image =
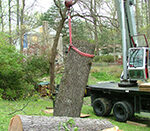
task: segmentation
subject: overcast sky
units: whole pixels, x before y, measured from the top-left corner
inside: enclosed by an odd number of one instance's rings
[[[53,3],[53,0],[36,0],[37,1],[34,6],[34,11],[42,12],[46,12],[50,7]],[[29,7],[33,4],[35,0],[30,0],[26,0],[26,6]]]
[[[50,6],[54,4],[53,1],[54,0],[36,0],[36,3],[34,4],[34,8],[32,9],[33,13],[35,11],[42,12],[46,12],[50,7]],[[31,6],[34,2],[35,0],[26,0],[26,6],[27,8]],[[79,10],[79,8],[77,4],[73,6],[78,10]]]

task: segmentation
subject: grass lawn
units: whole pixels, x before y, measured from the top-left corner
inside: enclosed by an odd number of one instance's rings
[[[27,115],[39,115],[52,116],[52,113],[51,115],[47,114],[46,114],[42,111],[45,110],[47,106],[53,107],[52,106],[52,102],[48,99],[35,98],[31,98],[27,100],[15,101],[10,101],[0,100],[0,131],[7,131],[7,130],[9,123],[10,119],[14,116],[18,114]],[[19,111],[13,114],[9,114],[12,113],[17,110],[22,109],[27,103],[29,104],[22,110],[24,111]]]
[[[47,114],[42,111],[46,109],[46,107],[52,107],[52,100],[51,102],[48,98],[44,98],[32,99],[31,97],[31,99],[19,101],[16,102],[0,100],[0,113],[1,111],[0,120],[0,131],[7,131],[8,129],[9,122],[12,117],[18,114],[27,115],[29,115],[52,116],[52,114]],[[95,119],[108,119],[112,124],[117,126],[124,131],[150,131],[150,127],[143,127],[145,128],[138,126],[131,125],[124,123],[122,123],[115,121],[113,116],[111,115],[108,117],[97,117],[93,112],[93,110],[91,106],[90,105],[90,98],[84,98],[84,104],[82,109],[82,113],[89,114],[91,115],[90,118]],[[9,115],[11,113],[17,110],[22,108],[27,103],[29,104],[24,108],[24,110],[23,111],[19,111],[13,114]],[[144,118],[141,116],[137,118],[142,120]],[[147,117],[147,122],[150,121],[150,117],[149,120]],[[28,101],[29,101],[31,102],[28,103]]]
[[[48,107],[52,107],[52,101],[51,101],[47,98],[40,98],[38,95],[31,98],[25,100],[15,101],[11,101],[1,100],[0,98],[0,131],[7,131],[8,129],[9,122],[12,117],[18,114],[25,115],[37,115],[52,116],[52,114],[47,114],[42,111],[47,109],[45,108]],[[149,125],[149,127],[142,127],[133,125],[125,124],[127,123],[122,123],[115,121],[114,117],[111,115],[108,117],[97,117],[93,112],[93,110],[91,106],[90,105],[90,98],[88,97],[86,98],[84,98],[84,102],[82,110],[82,113],[89,114],[90,114],[90,118],[95,119],[107,119],[112,122],[112,124],[116,125],[117,126],[122,130],[125,131],[150,131],[150,114],[146,115],[145,114],[136,116],[136,120],[139,121],[141,122],[139,123],[145,123]],[[122,67],[120,66],[113,66],[109,67],[105,66],[106,67],[92,67],[90,75],[88,84],[95,84],[96,82],[103,81],[108,81],[106,80],[113,81],[119,81],[119,77],[121,73],[122,69]],[[19,110],[21,109],[27,104],[28,102],[28,104],[23,110]],[[18,112],[13,112],[16,111]]]

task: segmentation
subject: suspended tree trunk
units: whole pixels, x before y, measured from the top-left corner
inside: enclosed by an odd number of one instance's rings
[[[8,9],[9,15],[8,13],[9,17],[9,43],[12,44],[12,36],[10,35],[12,35],[11,22],[11,0],[8,0],[8,7],[9,5]]]
[[[20,50],[22,54],[23,50],[23,46],[24,34],[24,12],[25,4],[25,0],[22,0],[21,14],[20,19],[20,44],[21,50]]]
[[[55,117],[37,116],[27,116],[17,115],[11,119],[8,131],[67,131],[65,130],[69,131],[63,126],[65,124],[67,128],[69,128],[70,131],[73,131],[75,127],[79,130],[77,131],[100,131],[104,129],[112,128],[114,127],[110,122],[106,120],[94,119],[87,119],[75,118],[59,117]],[[70,124],[69,122],[70,120]]]
[[[58,94],[57,94],[54,111],[54,116],[60,116],[79,117],[80,115],[83,101],[84,93],[88,80],[88,78],[92,62],[92,58],[90,58],[83,56],[80,55],[72,49],[71,49],[67,57],[66,63],[65,64],[65,68],[64,75],[61,81]],[[89,43],[84,41],[77,41],[73,43],[80,51],[92,54],[94,54],[95,46],[95,45]]]
[[[19,35],[19,24],[20,20],[19,13],[20,15],[19,8],[19,0],[17,0],[17,26],[16,31],[17,29],[17,35]]]

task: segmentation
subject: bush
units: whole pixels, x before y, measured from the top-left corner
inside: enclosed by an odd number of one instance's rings
[[[102,56],[101,60],[104,62],[110,63],[114,62],[114,57],[111,55],[104,55],[106,56]]]
[[[113,63],[114,61],[114,57],[111,55],[104,55],[102,56],[95,56],[94,61],[95,62],[99,62],[102,63],[100,62]]]
[[[37,91],[37,88],[36,88],[39,81],[40,81],[39,78],[46,74],[49,74],[49,62],[48,57],[47,57],[43,55],[41,56],[30,56],[27,60],[26,58],[26,62],[24,64],[24,73],[25,71],[24,79],[30,84],[34,85],[34,86]]]
[[[22,94],[22,90],[24,90],[24,82],[22,78],[23,78],[23,69],[22,65],[23,59],[24,58],[21,54],[17,52],[14,46],[7,44],[5,44],[1,43],[0,46],[0,79],[0,86],[2,93],[2,97],[5,99],[16,99],[21,97],[23,93]]]
[[[49,73],[49,60],[47,56],[46,55],[40,56],[34,56],[26,57],[20,53],[16,50],[15,46],[8,44],[7,43],[7,35],[2,34],[0,32],[0,36],[2,35],[2,37],[0,37],[0,95],[3,99],[14,100],[26,97],[27,96],[29,96],[33,94],[33,89],[37,89],[32,87],[36,87],[36,86],[39,81],[38,79],[42,76]]]
[[[101,56],[95,56],[93,61],[96,62],[100,62],[100,60]]]

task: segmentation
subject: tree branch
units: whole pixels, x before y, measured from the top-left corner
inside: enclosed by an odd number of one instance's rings
[[[17,112],[22,111],[27,107],[30,101],[29,101],[20,109],[18,109],[13,112],[12,112],[7,115],[11,115]]]
[[[63,14],[60,6],[60,0],[58,0],[59,4],[59,6],[56,1],[57,0],[53,0],[56,6],[59,10],[59,12],[62,18],[63,18]]]
[[[75,0],[72,5],[76,4],[79,0]]]

